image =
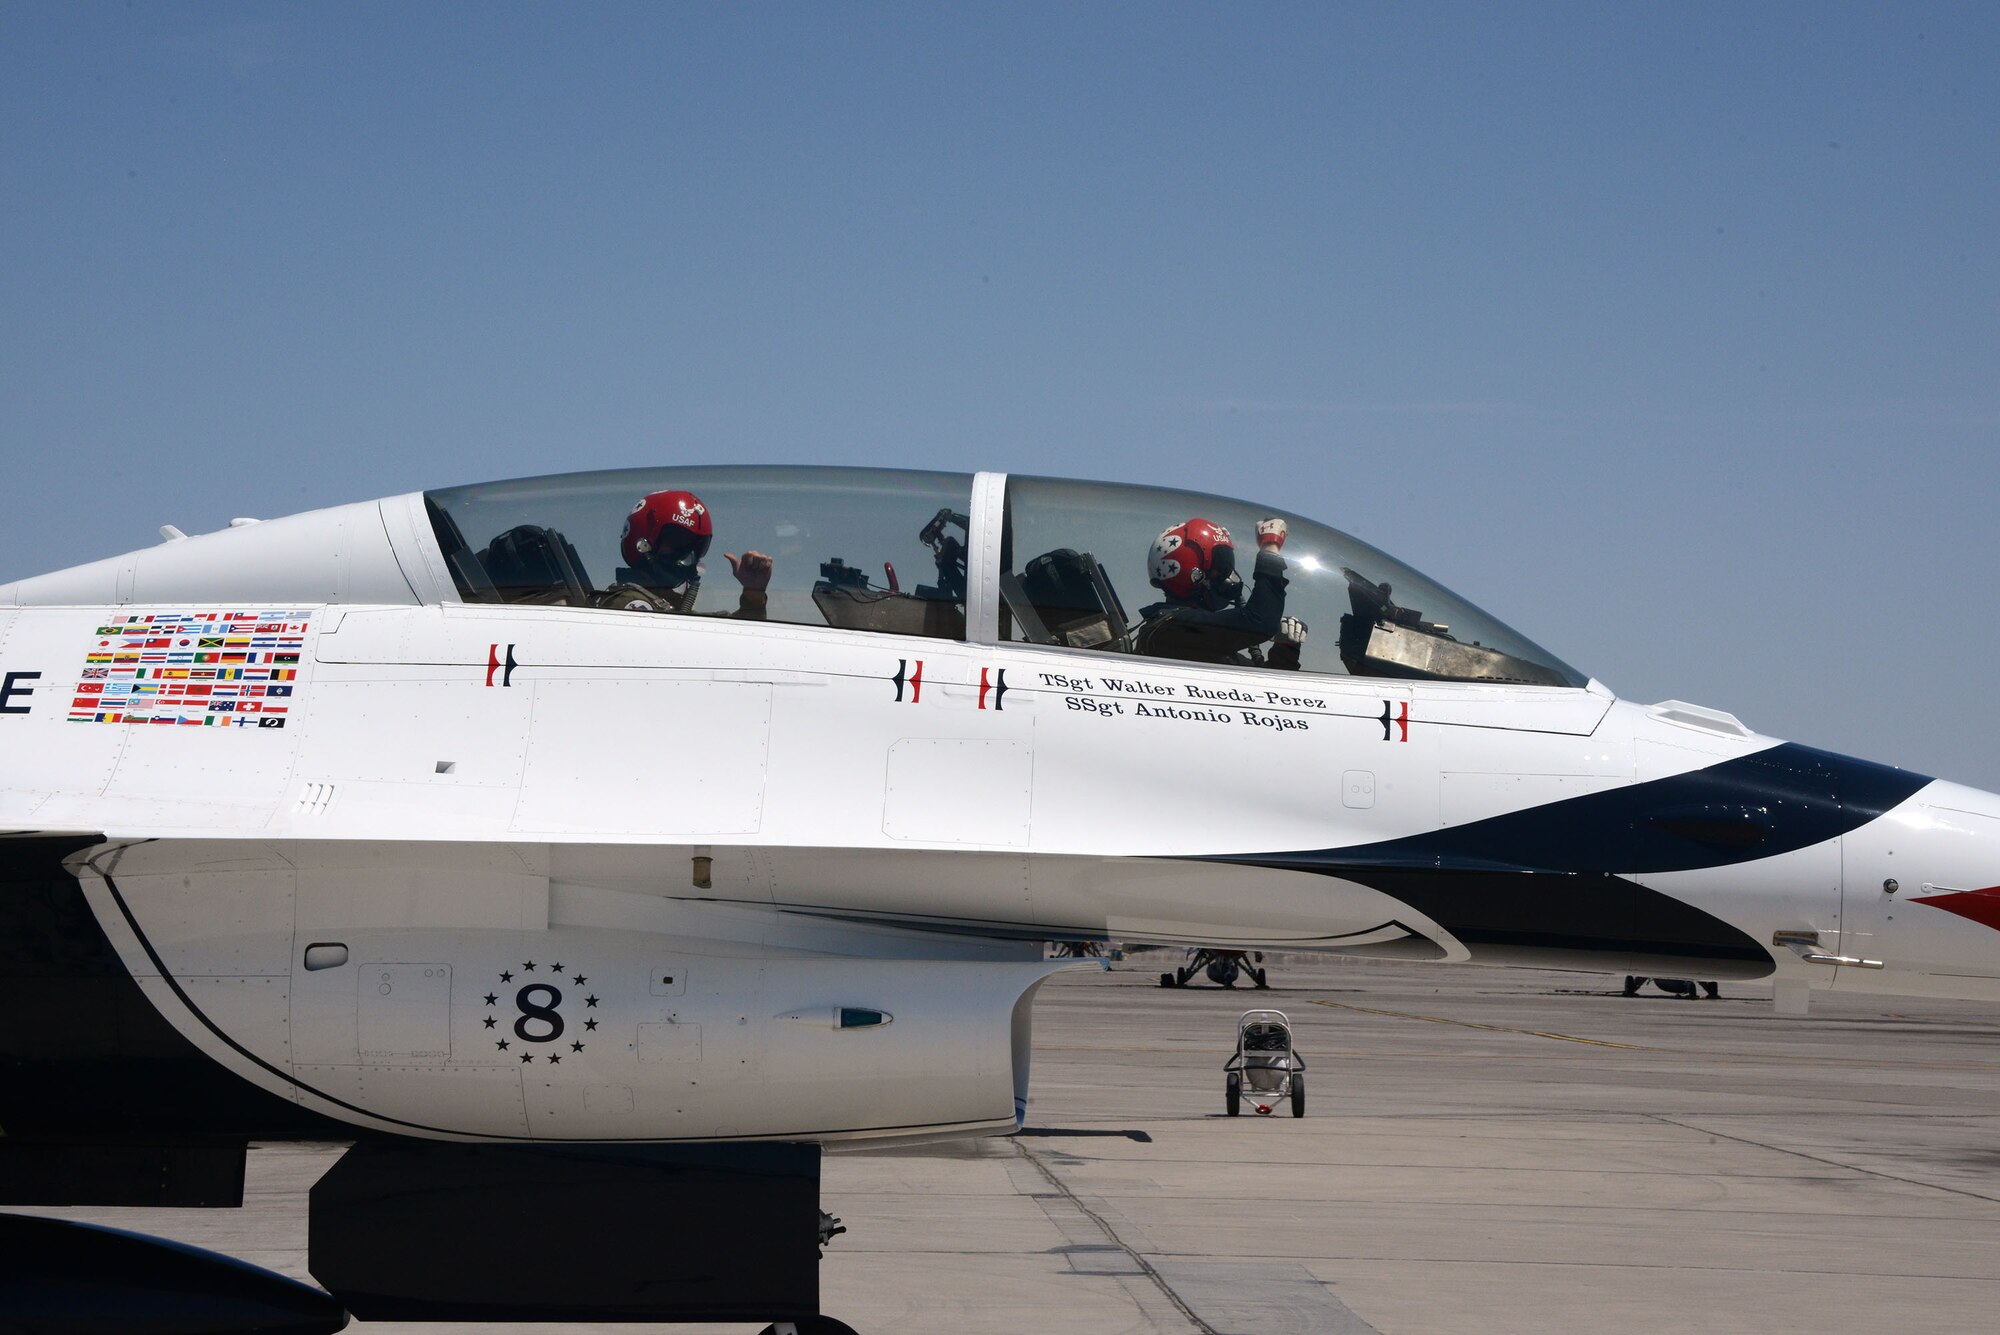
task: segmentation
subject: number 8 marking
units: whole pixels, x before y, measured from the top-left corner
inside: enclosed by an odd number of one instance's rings
[[[514,1023],[514,1033],[522,1040],[536,1043],[551,1042],[561,1037],[564,1031],[564,1021],[556,1009],[561,1003],[562,994],[556,987],[547,984],[537,983],[522,987],[517,994],[516,1001],[521,1014]],[[536,1034],[528,1032],[529,1021],[541,1021],[550,1027],[548,1033]],[[530,1000],[533,993],[546,993],[546,1000],[537,1005]]]

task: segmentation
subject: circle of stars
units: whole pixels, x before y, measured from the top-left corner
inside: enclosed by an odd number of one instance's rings
[[[482,1028],[490,1030],[497,1029],[500,1016],[496,1013],[482,1016]],[[579,972],[568,975],[573,987],[582,988],[590,981],[587,974]],[[547,967],[548,972],[559,980],[567,973],[563,963],[558,961]],[[574,1039],[567,1045],[572,1056],[585,1050],[587,1043],[580,1039]],[[534,960],[521,962],[520,971],[522,975],[536,973],[539,967]],[[498,1007],[500,996],[490,991],[481,998],[488,1008]],[[512,969],[503,969],[498,976],[502,984],[510,984],[517,975]],[[563,1057],[559,1050],[544,1055],[544,1060],[551,1065],[561,1064]],[[586,1009],[598,1008],[600,998],[591,992],[584,997]],[[495,1040],[496,1051],[507,1052],[513,1046],[507,1038],[502,1037]],[[587,1017],[584,1022],[585,1032],[595,1032],[599,1026],[596,1017]],[[535,1053],[523,1052],[518,1055],[523,1066],[535,1062]],[[550,1005],[551,1012],[561,1004],[561,992],[557,990],[557,1000]]]

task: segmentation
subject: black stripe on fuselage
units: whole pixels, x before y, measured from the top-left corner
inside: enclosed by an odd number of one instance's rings
[[[1343,848],[1226,855],[1212,860],[1336,876],[1377,889],[1425,913],[1485,961],[1734,978],[1761,977],[1773,971],[1769,950],[1731,924],[1629,877],[1734,865],[1781,855],[1837,838],[1879,817],[1931,782],[1929,777],[1788,743],[1696,771],[1563,800],[1403,838]]]
[[[1644,874],[1709,868],[1763,859],[1825,842],[1872,821],[1933,781],[1927,776],[1787,743],[1699,770],[1566,799],[1413,836],[1366,845],[1274,856],[1285,858],[1402,868]]]

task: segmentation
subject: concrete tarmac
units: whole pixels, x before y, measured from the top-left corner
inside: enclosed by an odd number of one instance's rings
[[[1014,1139],[826,1157],[821,1201],[848,1224],[823,1261],[823,1309],[867,1335],[898,1332],[1417,1335],[1678,1330],[1766,1335],[1991,1330],[2000,1305],[2000,1011],[1969,1003],[1814,995],[1809,1017],[1778,1017],[1766,986],[1723,984],[1722,1000],[1620,995],[1620,979],[1583,974],[1273,956],[1270,991],[1158,988],[1158,973],[1178,956],[1149,954],[1056,977],[1039,995],[1029,1131]],[[46,1210],[175,1237],[305,1278],[305,1191],[339,1148],[285,1146],[253,1151],[243,1211]],[[1307,1116],[1223,1116],[1223,1071],[1238,1012],[1259,1004],[1288,1011],[1308,1066]],[[758,1326],[520,1326],[509,1332],[756,1331]],[[355,1323],[364,1335],[459,1335],[490,1326]]]

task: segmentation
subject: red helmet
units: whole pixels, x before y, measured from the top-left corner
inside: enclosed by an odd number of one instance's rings
[[[681,489],[649,493],[634,506],[625,523],[619,547],[626,564],[636,570],[686,567],[687,573],[680,582],[692,577],[693,566],[707,553],[712,539],[712,525],[707,508],[695,494]]]
[[[1188,600],[1207,585],[1225,580],[1234,569],[1234,550],[1228,531],[1221,525],[1196,517],[1167,530],[1155,540],[1150,557],[1150,582],[1172,598]]]

